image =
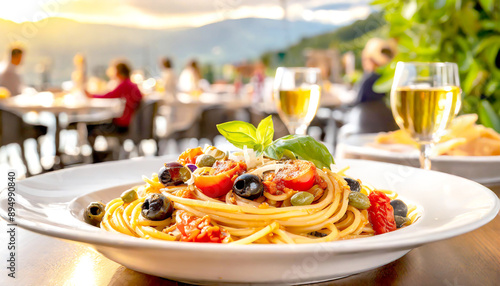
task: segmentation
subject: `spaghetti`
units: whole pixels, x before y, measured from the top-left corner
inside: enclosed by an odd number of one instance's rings
[[[174,241],[215,242],[234,244],[250,244],[254,243],[275,244],[292,244],[325,242],[371,236],[376,234],[371,221],[370,208],[359,207],[350,201],[351,188],[343,175],[344,170],[338,173],[333,172],[325,168],[320,170],[307,161],[295,160],[281,161],[265,159],[260,161],[260,165],[235,173],[230,172],[237,166],[244,166],[226,157],[217,161],[212,167],[200,167],[195,171],[190,172],[190,178],[179,185],[164,185],[162,174],[153,174],[151,178],[143,177],[145,184],[133,188],[138,198],[130,202],[117,198],[107,203],[100,227],[108,231],[142,238]],[[171,215],[154,220],[144,216],[145,203],[152,207],[148,199],[153,194],[162,194],[161,198],[173,206]],[[257,177],[262,180],[263,192],[256,198],[246,198],[237,192],[236,183],[244,174]],[[210,195],[209,188],[199,183],[199,177],[207,176],[211,179],[221,177],[228,176],[234,186],[223,195],[215,197]],[[388,191],[377,191],[372,187],[362,184],[360,193],[370,199],[372,193],[395,199],[398,194]],[[312,186],[303,189],[305,185],[300,181],[307,172],[313,172]],[[418,217],[415,207],[411,206],[406,225],[413,223]],[[301,196],[313,201],[302,205],[296,197]],[[289,187],[296,186],[299,190]]]

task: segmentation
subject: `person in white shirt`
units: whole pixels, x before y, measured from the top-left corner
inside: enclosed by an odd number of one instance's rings
[[[79,53],[74,56],[73,60],[74,66],[75,67],[73,72],[71,76],[72,80],[75,90],[82,91],[86,89],[86,82],[87,80],[86,75],[87,71],[86,64],[86,60],[84,55],[80,53]]]
[[[16,48],[12,48],[10,55],[10,62],[6,63],[4,67],[0,72],[0,86],[4,87],[9,90],[10,94],[14,96],[20,94],[22,91],[22,83],[20,75],[16,71],[17,67],[21,64],[23,53],[22,49]]]
[[[166,94],[168,98],[174,99],[177,91],[177,81],[175,73],[173,69],[172,63],[170,59],[168,58],[162,58],[161,63],[162,67],[161,68],[161,77],[164,83],[164,89]]]
[[[178,82],[178,88],[180,91],[189,93],[194,91],[198,91],[200,88],[201,73],[196,60],[191,60],[180,74]]]

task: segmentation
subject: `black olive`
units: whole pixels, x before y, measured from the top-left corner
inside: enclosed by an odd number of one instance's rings
[[[347,183],[350,188],[351,192],[360,192],[361,188],[361,183],[360,185],[359,181],[346,177],[344,177],[344,179]]]
[[[84,213],[84,220],[88,223],[95,226],[99,226],[105,213],[105,206],[103,203],[99,202],[93,202],[89,204]]]
[[[409,218],[400,216],[398,215],[396,215],[394,216],[397,228],[400,228],[405,225],[409,224],[410,220]]]
[[[149,196],[149,197],[145,199],[144,203],[142,205],[142,209],[141,213],[143,217],[150,220],[157,221],[164,220],[171,216],[173,212],[173,204],[167,197],[162,194],[154,193]]]
[[[405,217],[407,216],[408,208],[406,204],[402,201],[398,199],[394,200],[393,199],[390,203],[393,208],[394,212],[394,215]]]
[[[187,181],[191,178],[191,172],[186,167],[181,164],[177,162],[171,162],[169,163],[165,163],[164,167],[160,169],[158,174],[159,180],[164,186],[169,186],[182,184]]]
[[[309,234],[316,237],[325,237],[328,235],[326,234],[321,232],[315,231]]]
[[[194,172],[198,167],[194,164],[186,164],[186,167],[192,172]]]
[[[251,200],[255,199],[261,196],[263,192],[264,188],[263,184],[261,180],[258,176],[251,174],[243,174],[236,179],[233,185],[233,189],[234,193],[243,198]]]

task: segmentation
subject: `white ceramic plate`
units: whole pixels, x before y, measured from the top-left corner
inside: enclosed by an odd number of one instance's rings
[[[343,159],[362,159],[392,163],[415,167],[419,167],[418,151],[409,147],[405,148],[401,148],[400,152],[391,151],[371,146],[375,141],[376,134],[354,134],[349,136],[337,145],[336,158]],[[500,156],[439,156],[431,158],[432,168],[434,170],[443,172],[463,177],[480,183],[486,185],[494,185],[500,183]]]
[[[171,279],[196,283],[302,283],[329,280],[375,268],[398,259],[413,248],[429,242],[445,239],[476,229],[493,219],[499,210],[500,204],[496,195],[488,189],[474,182],[451,175],[391,164],[359,160],[349,160],[343,161],[351,166],[349,174],[379,188],[387,188],[397,191],[404,200],[417,204],[422,209],[422,217],[413,225],[387,234],[361,239],[304,245],[249,245],[237,246],[159,241],[146,240],[107,232],[84,223],[81,217],[84,209],[89,202],[99,200],[108,201],[117,196],[129,186],[140,182],[141,176],[156,172],[168,158],[153,158],[122,161],[72,168],[33,177],[19,182],[16,196],[17,208],[16,222],[19,226],[38,233],[88,244],[108,258],[134,270]],[[6,219],[7,193],[4,189],[0,194],[0,216]]]

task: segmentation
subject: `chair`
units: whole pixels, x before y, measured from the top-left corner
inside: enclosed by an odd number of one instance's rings
[[[214,106],[203,110],[199,118],[198,124],[199,124],[198,128],[199,132],[198,137],[208,139],[213,142],[215,137],[220,134],[216,126],[217,125],[228,121],[235,120],[236,114],[237,111],[228,109],[222,106]]]
[[[360,103],[352,108],[348,115],[347,124],[341,127],[337,137],[337,142],[340,142],[344,140],[349,136],[353,134],[372,133],[385,132],[397,130],[398,128],[391,111],[389,107],[387,107],[383,101],[371,101]]]
[[[151,139],[156,139],[154,127],[155,125],[155,118],[158,112],[159,100],[143,100],[140,104],[133,117],[130,124],[128,132],[124,134],[119,138],[122,144],[125,140],[129,139],[133,141],[136,146],[139,145],[142,140]]]
[[[120,145],[120,152],[123,147],[125,140],[130,140],[134,143],[134,148],[137,148],[139,155],[143,155],[140,147],[142,140],[153,139],[155,140],[157,147],[158,145],[158,140],[156,137],[154,127],[155,129],[155,120],[158,110],[160,100],[142,100],[140,104],[132,118],[127,133],[112,135],[110,136],[118,138]],[[155,155],[156,155],[158,150],[156,150]]]
[[[18,144],[21,149],[21,158],[23,163],[26,167],[26,172],[27,176],[32,175],[29,171],[28,164],[26,158],[25,150],[24,145],[24,141],[28,139],[35,139],[37,142],[37,152],[40,157],[40,148],[37,140],[40,137],[47,134],[48,128],[42,125],[32,125],[24,122],[21,116],[0,107],[0,146],[4,146],[10,144]]]

